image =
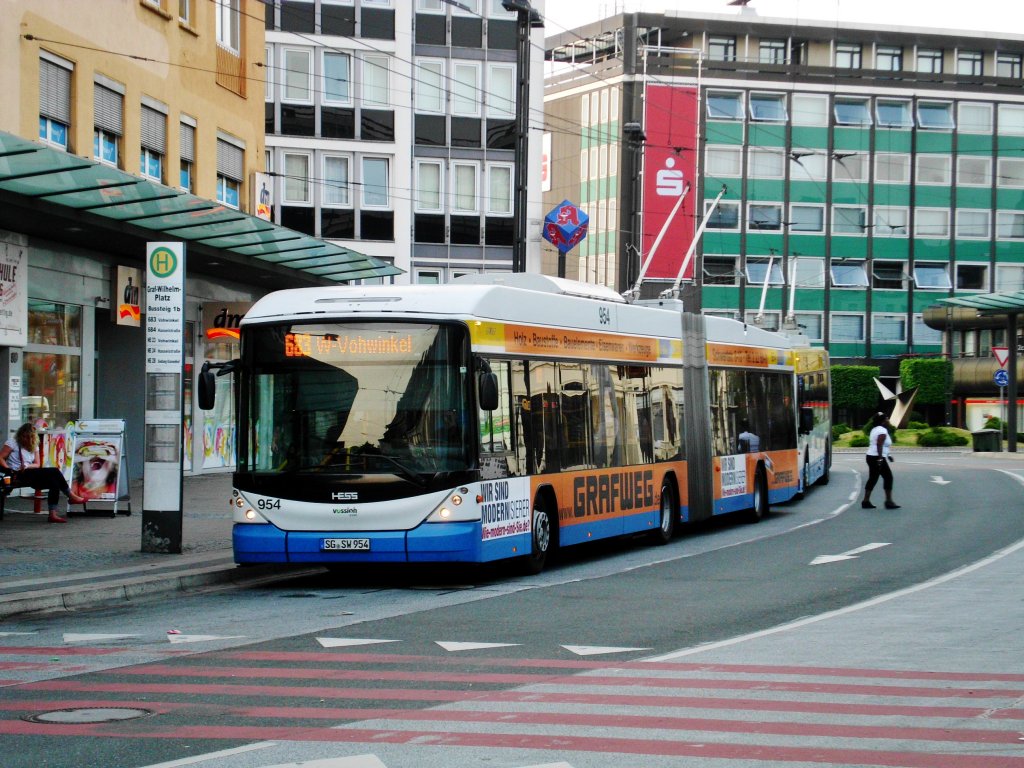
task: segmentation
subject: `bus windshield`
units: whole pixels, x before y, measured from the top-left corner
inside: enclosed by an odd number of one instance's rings
[[[379,321],[365,322],[301,323],[249,328],[243,332],[243,354],[250,364],[245,400],[250,428],[246,456],[247,470],[263,473],[297,473],[325,475],[395,475],[414,482],[423,482],[423,475],[464,470],[469,464],[471,439],[466,330],[463,326]]]

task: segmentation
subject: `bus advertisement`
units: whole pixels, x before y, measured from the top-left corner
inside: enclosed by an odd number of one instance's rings
[[[556,548],[612,537],[646,533],[653,542],[666,544],[683,524],[737,511],[754,520],[828,475],[828,355],[795,338],[729,320],[628,302],[609,289],[536,275],[471,275],[447,285],[307,288],[274,292],[257,301],[240,323],[240,358],[227,364],[205,365],[199,379],[200,407],[212,407],[214,369],[235,374],[238,440],[232,495],[234,556],[237,563],[486,562],[518,557],[527,572],[539,572]]]

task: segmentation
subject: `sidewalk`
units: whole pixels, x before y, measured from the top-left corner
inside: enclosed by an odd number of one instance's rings
[[[110,517],[111,504],[99,504],[85,516],[73,507],[68,524],[49,524],[44,499],[41,514],[34,514],[32,496],[8,498],[4,520],[0,521],[0,620],[14,614],[32,611],[69,609],[94,604],[138,599],[160,593],[189,590],[228,583],[249,583],[295,571],[287,566],[238,567],[233,562],[231,549],[230,474],[185,477],[183,487],[182,554],[158,554],[141,552],[143,489],[141,480],[132,483],[129,515],[127,502],[119,502],[117,517]]]

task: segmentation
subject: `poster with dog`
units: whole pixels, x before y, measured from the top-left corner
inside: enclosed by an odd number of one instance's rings
[[[116,500],[118,496],[118,480],[122,451],[122,436],[104,436],[79,434],[75,436],[70,486],[72,492],[89,500]]]

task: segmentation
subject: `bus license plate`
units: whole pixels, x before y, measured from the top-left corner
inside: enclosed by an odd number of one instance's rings
[[[325,551],[370,551],[370,539],[366,538],[331,538],[322,540],[321,550]]]

